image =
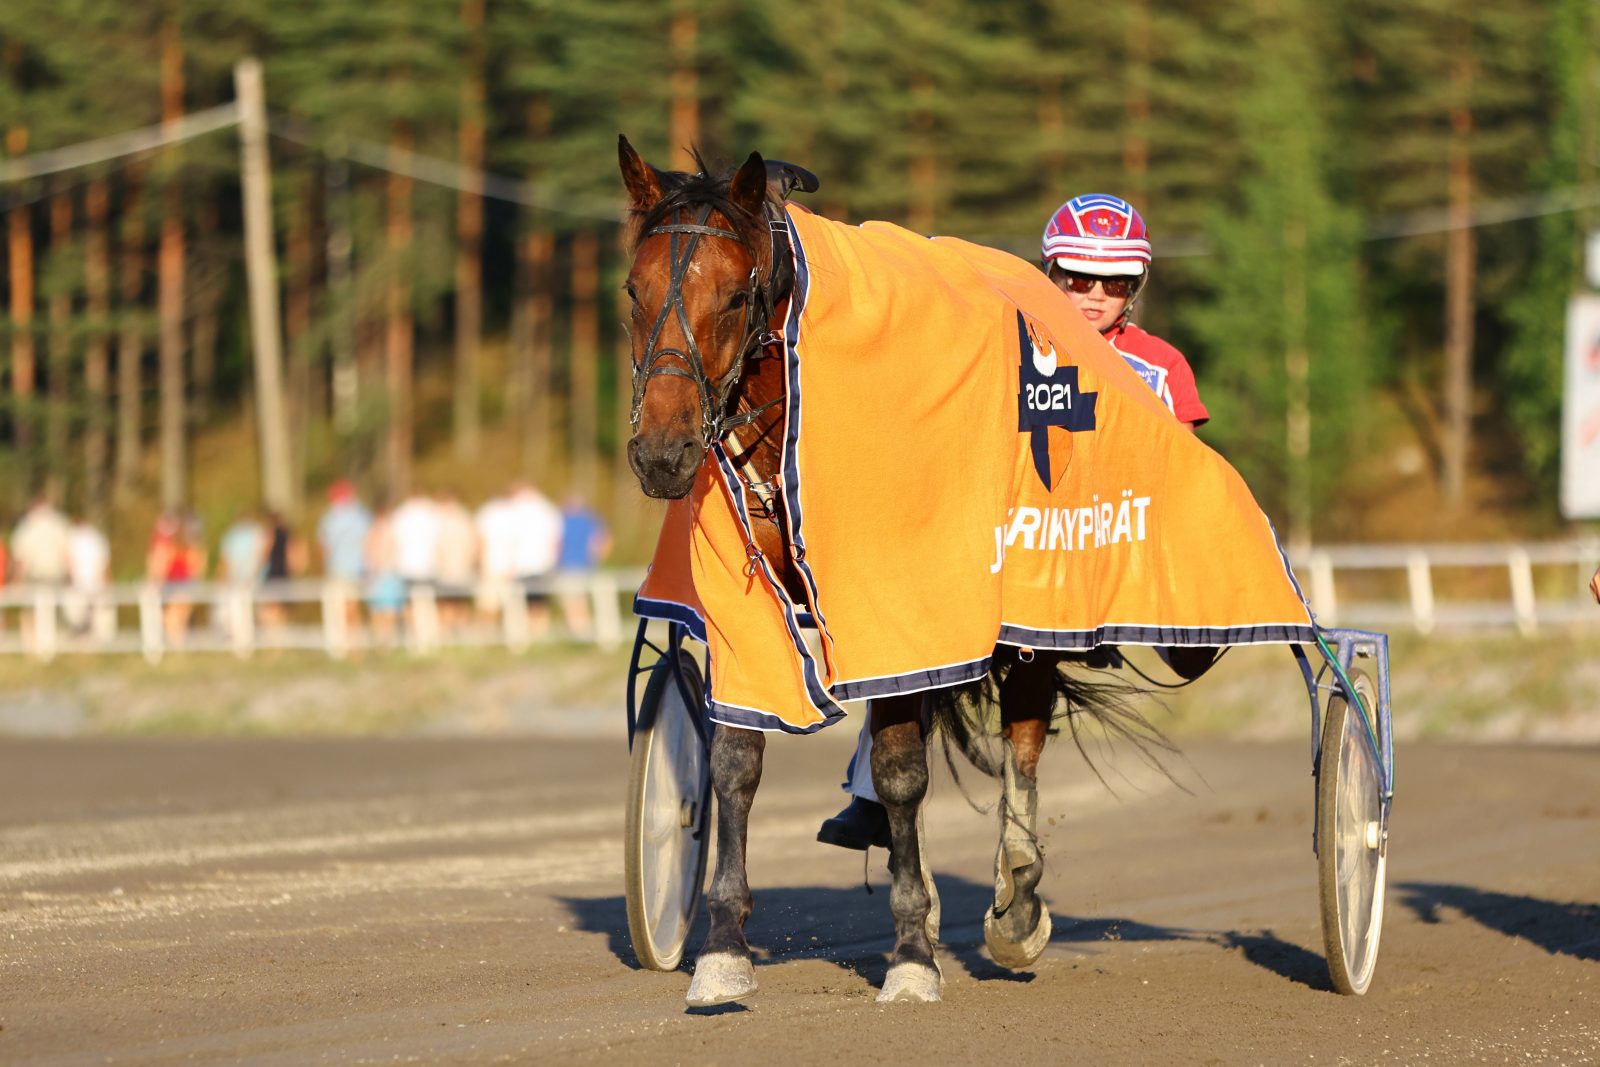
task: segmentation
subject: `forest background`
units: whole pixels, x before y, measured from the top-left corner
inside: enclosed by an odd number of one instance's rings
[[[119,574],[135,573],[156,511],[193,508],[213,533],[261,502],[237,136],[231,128],[35,178],[12,171],[45,153],[159,123],[170,133],[234,98],[234,63],[253,54],[265,64],[290,444],[289,511],[307,529],[326,483],[350,475],[372,496],[448,487],[473,503],[526,476],[554,495],[584,494],[614,521],[626,559],[645,553],[656,523],[625,467],[628,349],[618,304],[625,265],[615,144],[620,131],[658,166],[686,167],[692,145],[714,162],[735,163],[752,149],[810,167],[823,181],[810,206],[837,219],[884,219],[1036,256],[1043,220],[1067,196],[1101,190],[1133,200],[1150,225],[1158,259],[1138,319],[1188,354],[1214,419],[1201,433],[1242,471],[1279,527],[1296,541],[1546,536],[1569,529],[1556,508],[1565,304],[1583,285],[1583,238],[1600,219],[1600,6],[1586,0],[1488,5],[1456,0],[1233,0],[1092,6],[1053,0],[813,0],[801,6],[764,0],[386,0],[172,1],[10,0],[0,7],[0,208],[5,229],[0,330],[0,519],[14,516],[41,487],[111,529]]]

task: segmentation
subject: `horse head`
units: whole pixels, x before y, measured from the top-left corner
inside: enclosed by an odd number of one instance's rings
[[[757,152],[728,175],[660,171],[644,161],[623,136],[619,141],[619,163],[631,203],[633,261],[624,286],[629,297],[633,377],[629,462],[647,496],[677,498],[688,494],[710,445],[775,402],[739,411],[739,387],[747,365],[775,342],[771,322],[784,293],[782,257],[775,253],[768,223],[782,220],[772,208],[784,191]]]

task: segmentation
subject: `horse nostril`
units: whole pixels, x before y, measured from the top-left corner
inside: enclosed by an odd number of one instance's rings
[[[686,477],[694,473],[700,462],[701,443],[693,439],[685,439],[681,445],[679,454],[674,465],[680,476]]]

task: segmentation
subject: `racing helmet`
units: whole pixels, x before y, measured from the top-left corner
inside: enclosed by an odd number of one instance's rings
[[[1105,194],[1086,194],[1067,201],[1058,208],[1045,225],[1042,240],[1042,261],[1047,272],[1052,264],[1070,272],[1113,277],[1142,277],[1147,274],[1151,259],[1151,246],[1145,223],[1135,208],[1123,199]]]

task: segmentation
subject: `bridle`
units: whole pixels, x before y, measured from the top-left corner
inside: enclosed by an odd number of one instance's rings
[[[631,425],[637,433],[648,382],[661,375],[688,378],[698,390],[701,413],[701,437],[708,448],[734,429],[749,424],[782,400],[782,395],[751,410],[730,415],[727,404],[748,363],[782,341],[768,326],[792,279],[786,220],[769,202],[764,212],[772,246],[772,267],[766,280],[761,278],[759,263],[751,268],[746,304],[745,331],[738,353],[725,373],[713,381],[705,370],[705,364],[689,320],[683,293],[684,280],[701,238],[709,236],[743,242],[742,236],[732,230],[706,225],[714,206],[705,204],[694,223],[672,222],[651,227],[640,238],[669,235],[671,270],[667,298],[648,337],[643,358],[633,367]],[[659,345],[660,338],[669,316],[675,314],[684,334],[686,349]],[[682,367],[664,362],[670,357],[682,362]]]

